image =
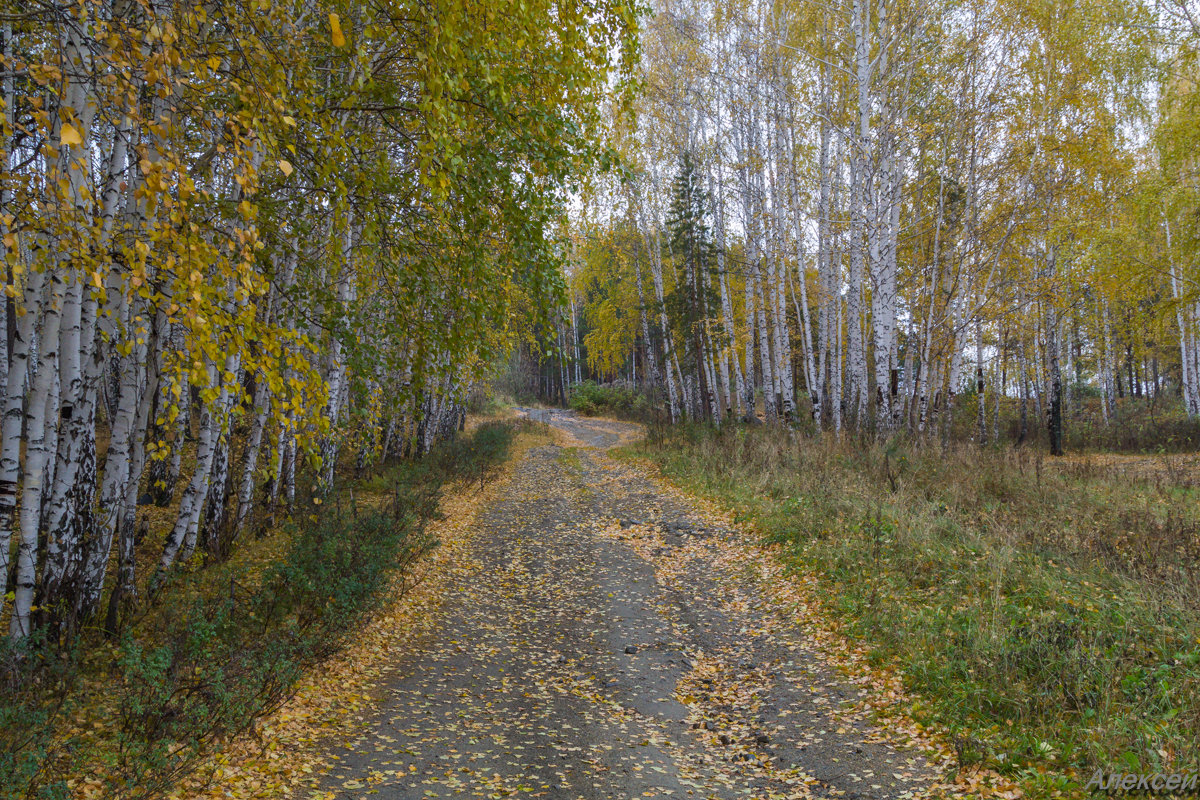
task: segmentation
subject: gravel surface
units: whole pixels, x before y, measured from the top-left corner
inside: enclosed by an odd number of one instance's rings
[[[323,787],[340,797],[419,798],[481,797],[610,798],[663,797],[732,798],[810,797],[893,798],[917,793],[931,782],[933,770],[920,753],[896,747],[856,709],[861,690],[841,683],[798,627],[781,617],[753,576],[718,557],[742,535],[714,522],[634,469],[608,458],[605,449],[637,435],[636,426],[579,418],[562,411],[528,410],[527,415],[555,427],[560,444],[532,448],[498,498],[480,513],[469,573],[453,583],[435,634],[418,640],[394,674],[362,736],[339,751]]]

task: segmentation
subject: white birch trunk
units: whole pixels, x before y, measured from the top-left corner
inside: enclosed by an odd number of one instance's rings
[[[35,270],[26,276],[22,300],[25,313],[16,319],[16,334],[12,350],[12,361],[7,380],[3,419],[0,424],[0,529],[0,580],[4,581],[5,594],[0,596],[0,611],[2,611],[10,588],[8,584],[11,543],[16,517],[16,508],[20,477],[20,458],[24,427],[24,403],[29,375],[31,345],[33,340],[35,326],[41,322],[43,307],[44,270]]]
[[[338,453],[338,445],[336,429],[340,420],[341,404],[347,376],[340,328],[343,320],[335,320],[329,346],[329,367],[326,379],[329,390],[329,397],[326,407],[326,413],[330,426],[330,433],[322,444],[322,471],[321,492],[332,490]],[[347,312],[354,297],[355,283],[353,255],[355,228],[349,210],[347,210],[342,242],[341,265],[337,287],[336,300],[339,316]]]
[[[17,570],[14,589],[14,604],[10,624],[10,635],[14,638],[25,638],[31,631],[30,614],[34,599],[42,499],[47,471],[52,461],[48,441],[47,411],[48,400],[58,378],[57,363],[61,314],[66,292],[63,280],[53,273],[50,277],[51,293],[45,308],[39,335],[38,363],[26,404],[24,481],[21,490],[19,525],[20,534],[17,550]]]
[[[758,342],[764,401],[764,416],[768,422],[776,421],[777,413],[775,398],[775,377],[773,373],[771,352],[766,311],[767,297],[764,278],[760,263],[755,263],[749,278],[753,282],[756,298]]]
[[[1192,308],[1185,300],[1179,268],[1173,250],[1172,232],[1169,220],[1164,212],[1163,219],[1169,261],[1170,281],[1180,339],[1182,378],[1182,394],[1186,411],[1189,416],[1200,416],[1200,389],[1195,371],[1196,356],[1194,352]]]
[[[983,331],[982,320],[977,317],[975,322],[976,354],[975,374],[977,401],[977,442],[981,445],[987,445],[986,404],[984,366],[983,353]]]
[[[196,461],[191,478],[182,495],[175,525],[167,537],[159,563],[151,583],[151,594],[155,593],[161,586],[177,559],[186,560],[194,551],[197,528],[207,495],[211,470],[221,426],[219,409],[224,409],[230,391],[226,383],[221,377],[221,389],[214,407],[206,407],[202,410],[197,440]],[[232,353],[226,356],[223,373],[236,373],[236,356]],[[209,365],[209,383],[219,379],[215,365]]]
[[[122,604],[129,605],[137,597],[134,583],[133,540],[139,488],[145,467],[146,444],[160,382],[158,335],[146,335],[147,344],[139,347],[141,358],[131,371],[145,374],[144,384],[135,396],[137,409],[128,439],[125,460],[127,465],[122,471],[118,505],[111,510],[112,519],[101,528],[85,552],[80,594],[80,614],[84,619],[99,609],[114,533],[119,537],[118,576],[112,600],[114,607],[110,615],[110,623]],[[156,331],[166,327],[166,315],[161,312],[156,315]],[[136,378],[133,382],[135,389],[139,382]]]
[[[645,376],[651,387],[661,380],[653,345],[651,334],[643,283],[640,259],[636,255],[634,259],[636,286],[639,308],[639,313],[646,360]]]
[[[649,255],[649,263],[659,316],[659,322],[664,352],[664,363],[670,415],[672,423],[678,422],[680,417],[680,399],[675,376],[679,371],[672,344],[671,329],[665,305],[665,296],[660,251],[655,248],[645,227],[645,219],[642,215],[642,224],[646,248]]]
[[[582,383],[578,328],[577,321],[577,309],[573,290],[570,295],[571,322],[573,363],[574,367],[574,381],[576,385]]]

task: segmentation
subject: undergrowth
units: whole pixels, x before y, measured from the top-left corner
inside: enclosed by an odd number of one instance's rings
[[[423,459],[393,464],[357,485],[361,497],[385,498],[380,502],[327,504],[319,515],[294,520],[276,535],[289,537],[281,558],[260,569],[239,571],[236,562],[224,566],[217,576],[204,569],[183,578],[160,597],[161,612],[147,615],[117,642],[80,639],[66,645],[35,641],[17,645],[0,642],[0,798],[61,798],[86,790],[90,796],[136,799],[157,796],[191,771],[201,759],[286,700],[302,673],[340,649],[367,616],[388,600],[393,578],[433,544],[425,534],[425,523],[435,517],[441,489],[450,481],[483,482],[503,463],[517,431],[512,424],[490,423],[437,448]]]
[[[963,770],[986,766],[1019,778],[1033,796],[1076,791],[1097,768],[1147,772],[1200,768],[1200,510],[1195,485],[1183,476],[1132,479],[1087,464],[1052,462],[1029,450],[919,447],[905,443],[867,444],[781,435],[777,429],[681,427],[656,429],[637,452],[657,462],[668,477],[723,504],[757,526],[792,568],[821,576],[827,609],[846,635],[861,642],[875,662],[897,665],[922,699],[918,712],[950,728]]]
[[[639,421],[645,421],[653,417],[659,405],[643,390],[628,383],[601,384],[588,380],[571,387],[568,402],[571,409],[584,416],[595,416],[600,415]]]

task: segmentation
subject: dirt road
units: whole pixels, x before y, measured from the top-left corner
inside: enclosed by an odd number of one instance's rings
[[[609,459],[604,449],[637,434],[632,425],[579,419],[563,412],[530,412],[559,431],[559,444],[532,448],[498,498],[480,513],[470,572],[452,585],[436,633],[414,643],[361,737],[339,752],[324,787],[341,797],[416,798],[480,797],[617,798],[655,797],[750,798],[826,796],[868,798],[904,797],[928,785],[932,770],[920,754],[891,747],[884,732],[842,708],[853,704],[857,691],[838,681],[801,629],[779,615],[754,577],[716,559],[716,549],[741,534],[715,524],[632,468]]]

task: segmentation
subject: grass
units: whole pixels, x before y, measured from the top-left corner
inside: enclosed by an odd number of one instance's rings
[[[900,666],[910,688],[924,698],[919,713],[951,729],[963,769],[981,765],[1018,777],[1033,796],[1076,791],[1097,768],[1148,771],[1200,768],[1200,511],[1196,487],[1185,477],[1173,480],[1124,477],[1087,462],[1052,462],[1031,451],[956,446],[946,451],[903,443],[871,444],[783,435],[776,428],[656,428],[635,453],[653,460],[675,483],[716,500],[756,527],[792,569],[820,576],[828,611],[846,635],[863,643],[875,661]]]
[[[1200,419],[1187,414],[1181,398],[1164,393],[1158,397],[1118,398],[1109,418],[1105,417],[1101,399],[1095,387],[1075,386],[1070,402],[1064,410],[1064,446],[1068,453],[1187,454],[1200,450]],[[973,441],[977,430],[978,397],[972,389],[958,396],[951,426],[951,438],[960,441]],[[998,430],[1001,440],[1013,444],[1020,440],[1019,400],[1006,396],[1001,401],[1001,412]],[[1027,406],[1026,445],[1047,446],[1045,419],[1031,400]],[[989,439],[995,431],[995,395],[990,395],[986,402]]]
[[[0,798],[55,798],[73,796],[136,798],[156,796],[184,777],[203,759],[289,697],[299,676],[344,646],[361,623],[390,598],[387,589],[432,543],[424,533],[425,523],[436,516],[440,494],[447,485],[485,483],[507,457],[518,429],[512,423],[488,422],[437,448],[422,460],[395,463],[350,487],[332,502],[297,517],[271,536],[243,544],[230,560],[181,574],[166,587],[155,608],[138,619],[117,642],[90,631],[64,648],[36,641],[16,648],[4,639],[0,656]]]
[[[582,461],[579,455],[578,447],[561,447],[557,458],[567,469],[576,474],[580,473],[582,469]]]

